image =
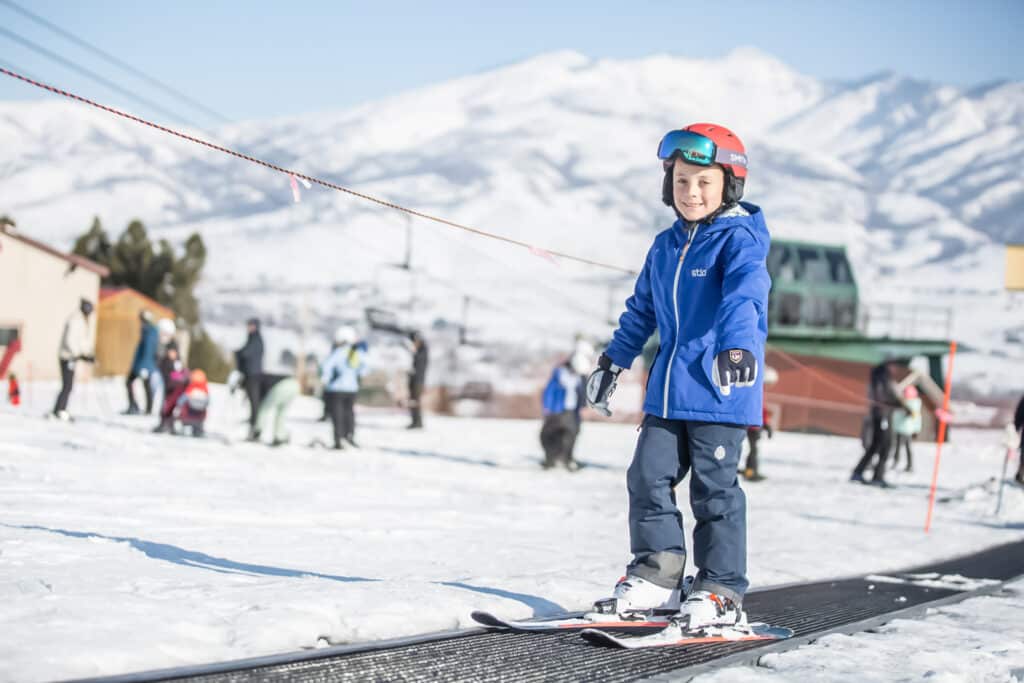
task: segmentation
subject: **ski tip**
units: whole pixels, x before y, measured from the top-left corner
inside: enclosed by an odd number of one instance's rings
[[[589,643],[596,645],[619,647],[624,647],[615,637],[604,631],[596,629],[583,629],[580,633],[581,637]]]
[[[758,631],[758,634],[767,639],[777,639],[781,640],[790,638],[794,635],[794,631],[790,628],[773,626],[768,626]]]
[[[506,627],[504,623],[492,614],[484,611],[474,610],[470,615],[473,620],[482,625],[494,628],[502,628]]]

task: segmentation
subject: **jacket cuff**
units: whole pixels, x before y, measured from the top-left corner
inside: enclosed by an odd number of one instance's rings
[[[611,359],[612,363],[620,369],[629,369],[636,356],[630,356],[620,349],[609,347],[603,352]]]

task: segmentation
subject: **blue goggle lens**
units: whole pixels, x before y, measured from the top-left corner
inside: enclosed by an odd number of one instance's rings
[[[678,155],[686,162],[704,166],[710,166],[716,162],[716,145],[711,139],[693,132],[682,130],[674,130],[665,135],[658,148],[658,158],[667,161]]]

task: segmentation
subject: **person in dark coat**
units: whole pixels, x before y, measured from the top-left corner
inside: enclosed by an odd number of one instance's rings
[[[1014,425],[1021,437],[1019,449],[1019,461],[1018,471],[1015,477],[1015,481],[1024,486],[1024,397],[1022,397],[1016,408],[1014,421]]]
[[[140,312],[140,338],[136,348],[131,367],[126,382],[126,386],[129,404],[126,414],[138,414],[140,410],[134,395],[133,384],[136,379],[142,379],[146,400],[146,415],[152,412],[154,396],[150,376],[157,369],[158,331],[153,322],[153,316],[150,311],[144,310]]]
[[[264,346],[260,330],[260,324],[258,319],[252,318],[247,321],[248,338],[243,346],[235,352],[236,368],[243,377],[242,384],[250,404],[251,411],[249,420],[250,430],[254,429],[261,399],[260,384],[263,367]]]
[[[407,429],[423,429],[421,399],[424,388],[427,369],[429,360],[427,343],[419,331],[410,332],[409,338],[412,344],[413,360],[411,369],[409,373],[409,405],[411,421]]]
[[[893,364],[890,360],[873,367],[870,374],[868,393],[868,398],[871,403],[870,415],[871,421],[870,440],[864,454],[857,464],[851,476],[851,481],[866,483],[864,473],[871,463],[872,459],[877,456],[873,477],[870,483],[884,487],[888,486],[884,479],[886,462],[891,451],[893,428],[893,414],[896,408],[906,408],[901,398],[901,390],[892,377]]]

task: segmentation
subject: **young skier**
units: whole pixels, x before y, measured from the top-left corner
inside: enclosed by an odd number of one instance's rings
[[[179,351],[176,344],[169,344],[160,363],[160,372],[164,379],[164,399],[159,413],[160,421],[153,431],[157,433],[173,433],[174,429],[175,411],[177,407],[179,398],[183,396],[189,381],[189,371],[179,357]]]
[[[201,369],[197,369],[190,372],[188,376],[188,382],[183,392],[177,400],[177,417],[183,427],[189,429],[194,437],[204,437],[204,428],[209,402],[209,391],[206,373]]]
[[[745,498],[737,479],[737,468],[747,426],[762,424],[762,373],[767,324],[766,315],[770,279],[765,264],[770,236],[759,206],[739,202],[748,170],[744,145],[731,131],[717,124],[700,123],[667,133],[657,149],[664,168],[662,199],[677,215],[676,223],[656,236],[612,340],[587,382],[587,402],[605,414],[619,373],[631,364],[655,329],[660,332],[660,348],[650,373],[641,433],[627,474],[631,560],[611,599],[598,604],[598,611],[658,608],[679,609],[676,621],[685,629],[745,623],[741,604],[747,587]],[[680,509],[676,507],[674,487],[690,473],[690,506],[696,521],[693,537],[694,561],[698,571],[687,599],[680,604],[687,555]]]

